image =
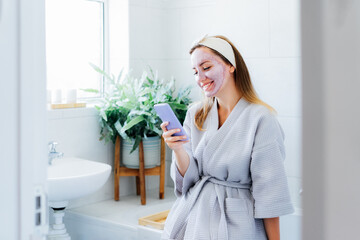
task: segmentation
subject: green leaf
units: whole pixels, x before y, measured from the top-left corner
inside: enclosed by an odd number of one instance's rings
[[[139,136],[136,136],[134,144],[132,150],[131,149],[130,154],[134,151],[136,150],[140,143],[140,141],[143,139]]]
[[[90,66],[96,71],[104,76],[109,80],[112,82],[110,83],[114,83],[114,79],[111,77],[104,71],[99,67],[94,64],[90,62],[89,61]]]
[[[101,109],[100,111],[100,115],[102,118],[103,119],[106,121],[107,121],[107,117],[105,111],[105,109]]]
[[[124,125],[121,131],[124,132],[127,130],[131,128],[140,122],[145,120],[143,116],[137,116],[137,117],[131,120],[131,121]]]
[[[153,89],[149,88],[144,88],[140,93],[139,91],[139,96],[143,96],[150,93],[154,91]]]
[[[99,90],[90,88],[85,89],[81,88],[80,90],[91,93],[99,93]]]
[[[133,109],[135,107],[133,103],[128,102],[124,102],[123,100],[123,102],[119,101],[118,103],[117,101],[117,105],[121,107],[125,108],[129,110]]]
[[[160,136],[162,135],[162,130],[158,129],[159,128],[154,127],[154,129],[151,129]]]
[[[123,75],[123,68],[116,77],[111,73],[104,72],[100,67],[90,64],[93,69],[104,76],[108,80],[106,83],[106,90],[99,106],[95,107],[99,111],[100,139],[106,142],[110,141],[114,142],[119,134],[124,140],[132,142],[134,151],[138,146],[142,137],[161,136],[162,132],[160,128],[161,121],[153,108],[154,104],[161,103],[169,103],[179,120],[183,121],[185,117],[188,104],[192,102],[189,97],[190,90],[185,89],[178,92],[176,97],[174,96],[175,90],[175,79],[168,80],[159,79],[158,72],[153,71],[150,66],[148,71],[144,71],[140,78],[133,76],[131,70],[127,74]],[[97,89],[89,89],[88,92],[99,93]]]
[[[122,126],[119,120],[114,124],[114,126],[115,128],[119,134],[122,132]]]
[[[118,75],[116,84],[119,84],[120,83],[123,72],[123,67],[120,71],[120,73]]]
[[[137,110],[131,110],[129,114],[130,115],[143,115],[152,116],[151,113],[145,111]]]
[[[154,81],[148,77],[146,77],[146,78],[151,85],[154,84]]]
[[[174,109],[187,110],[187,106],[186,105],[174,102],[172,102],[168,104],[172,107],[170,108]]]
[[[148,65],[149,70],[151,74],[152,78],[156,78],[155,77],[154,73],[150,65]]]

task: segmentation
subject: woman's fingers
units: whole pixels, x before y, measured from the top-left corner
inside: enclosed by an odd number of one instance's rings
[[[163,122],[160,126],[163,131],[166,132],[167,130],[166,126],[170,123],[168,122]]]
[[[167,144],[172,150],[180,148],[184,144],[190,141],[189,140],[183,141],[187,138],[185,135],[179,136],[173,136],[173,134],[180,132],[180,129],[175,129],[167,130],[166,126],[170,125],[169,124],[168,122],[163,122],[160,126],[163,131],[162,137],[163,135],[164,140]]]
[[[189,142],[189,140],[185,141],[179,141],[171,142],[167,142],[167,146],[168,145],[170,149],[175,150],[181,148],[183,145],[184,144]]]
[[[163,136],[164,138],[168,138],[172,136],[174,134],[180,131],[180,129],[174,129],[170,130],[163,132]]]
[[[177,136],[165,138],[165,140],[168,144],[169,143],[180,141],[186,139],[186,136],[184,135],[182,136]]]

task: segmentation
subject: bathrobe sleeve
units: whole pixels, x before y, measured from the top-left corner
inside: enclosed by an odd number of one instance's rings
[[[289,192],[286,173],[283,162],[285,158],[284,139],[284,134],[282,129],[276,118],[273,114],[269,113],[261,117],[258,123],[251,158],[251,163],[250,167],[252,182],[251,190],[255,201],[254,204],[254,218],[269,218],[276,217],[294,212]]]
[[[176,196],[179,197],[187,192],[199,179],[199,171],[198,164],[196,160],[193,156],[191,145],[191,130],[194,120],[190,113],[190,109],[189,109],[185,118],[184,122],[183,127],[190,139],[190,142],[184,144],[185,150],[189,156],[190,161],[189,166],[184,176],[181,175],[177,167],[176,162],[176,158],[174,152],[172,152],[172,160],[170,172],[171,178],[173,179],[175,187],[174,191]]]

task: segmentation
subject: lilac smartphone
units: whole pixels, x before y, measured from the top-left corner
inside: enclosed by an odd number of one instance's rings
[[[180,136],[185,135],[186,137],[187,138],[179,141],[184,141],[188,140],[188,136],[182,126],[175,114],[171,108],[169,104],[165,103],[161,103],[163,104],[158,104],[154,105],[154,108],[160,118],[163,122],[169,122],[169,126],[168,124],[166,127],[168,130],[180,128],[180,132],[173,134],[173,136]]]

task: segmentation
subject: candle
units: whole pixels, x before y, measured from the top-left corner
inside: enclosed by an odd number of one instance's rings
[[[61,103],[62,101],[62,93],[61,89],[57,89],[53,91],[52,98],[52,102],[55,103]]]
[[[75,89],[69,89],[68,91],[67,89],[66,99],[66,103],[76,103],[77,97],[77,90]]]

